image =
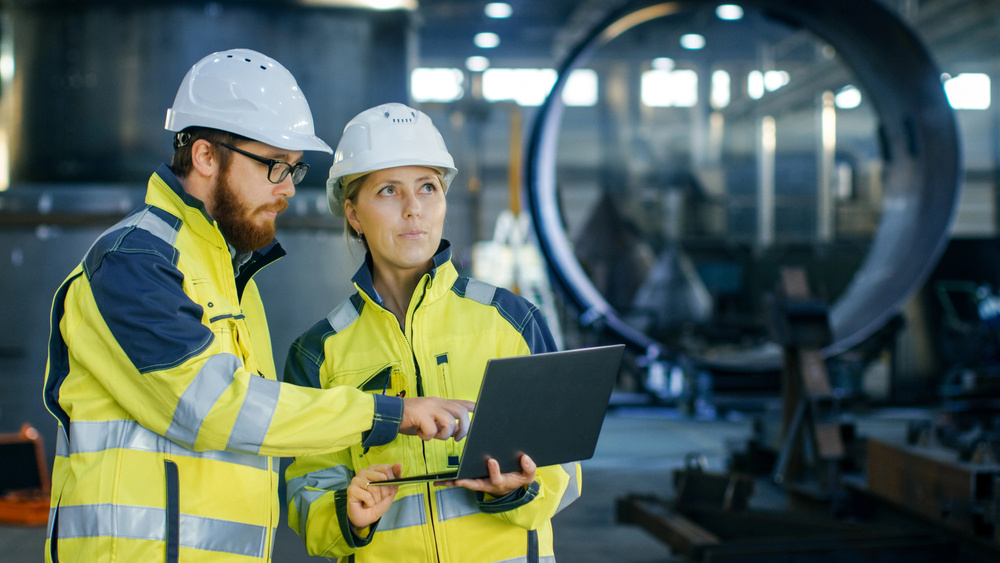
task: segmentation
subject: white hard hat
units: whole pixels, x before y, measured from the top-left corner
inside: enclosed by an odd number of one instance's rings
[[[399,103],[389,103],[369,109],[359,114],[346,125],[340,141],[334,154],[334,160],[326,186],[329,206],[332,213],[341,217],[344,213],[344,190],[347,183],[362,174],[393,167],[414,165],[431,167],[441,170],[445,191],[457,173],[453,158],[448,151],[441,135],[428,116],[420,111]]]
[[[234,133],[279,148],[297,151],[316,151],[333,152],[329,146],[315,135],[312,115],[308,104],[291,73],[276,61],[256,51],[245,49],[232,49],[211,54],[194,65],[185,76],[178,90],[172,107],[167,110],[165,129],[177,132],[191,126],[207,127]]]

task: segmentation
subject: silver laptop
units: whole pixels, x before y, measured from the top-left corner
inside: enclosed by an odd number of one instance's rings
[[[492,457],[499,462],[501,473],[521,471],[520,456],[526,453],[539,467],[589,459],[593,456],[611,394],[618,374],[625,345],[613,345],[531,355],[492,359],[488,361],[462,456],[457,469],[439,473],[418,475],[370,483],[376,485],[419,483],[459,479],[488,477],[487,460]]]

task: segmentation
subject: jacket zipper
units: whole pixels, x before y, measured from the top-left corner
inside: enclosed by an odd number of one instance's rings
[[[415,335],[414,325],[414,321],[417,311],[421,305],[427,291],[427,284],[425,283],[424,290],[421,294],[420,298],[413,308],[410,316],[407,320],[407,330],[408,336],[404,334],[411,352],[415,371],[418,396],[424,396],[421,371],[416,355],[413,340],[413,335]],[[432,483],[424,484],[428,501],[428,509],[430,513],[428,519],[432,537],[434,538],[435,556],[438,562],[442,561],[441,555],[438,547],[436,523],[435,515],[436,511],[433,496],[432,487]],[[426,446],[422,441],[421,446],[423,456],[426,461]],[[425,460],[425,471],[428,470]]]

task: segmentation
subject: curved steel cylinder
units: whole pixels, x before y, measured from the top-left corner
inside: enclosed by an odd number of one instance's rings
[[[920,39],[903,21],[877,1],[831,2],[824,0],[746,0],[740,3],[788,25],[803,28],[830,44],[854,74],[859,86],[877,111],[882,155],[885,164],[884,191],[880,220],[868,253],[846,289],[829,308],[833,343],[823,351],[828,358],[856,346],[887,323],[929,275],[946,244],[957,201],[961,169],[957,125],[940,80],[940,73]],[[685,355],[628,325],[595,287],[575,257],[560,218],[556,181],[556,149],[562,109],[561,94],[570,72],[586,63],[597,49],[630,28],[651,20],[706,6],[706,0],[679,0],[671,2],[633,2],[614,12],[595,26],[569,53],[559,69],[559,78],[532,123],[526,151],[527,199],[541,248],[557,281],[580,314],[581,324],[606,329],[651,358]],[[780,366],[780,354],[772,354],[731,368],[759,369]]]

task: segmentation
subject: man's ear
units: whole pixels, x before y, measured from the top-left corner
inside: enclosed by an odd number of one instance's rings
[[[215,148],[211,143],[204,139],[199,139],[192,144],[191,151],[191,156],[193,169],[199,174],[205,177],[211,177],[217,171],[219,162]]]

